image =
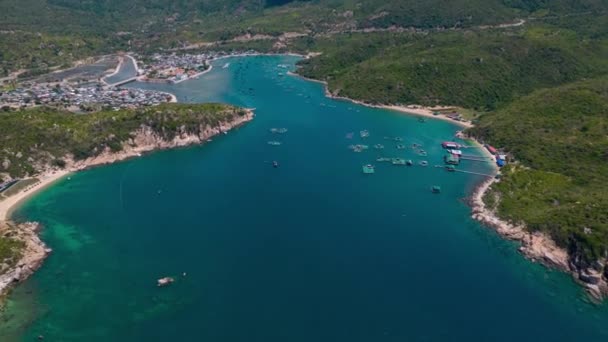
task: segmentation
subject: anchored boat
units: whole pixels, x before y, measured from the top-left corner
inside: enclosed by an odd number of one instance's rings
[[[350,145],[349,148],[353,150],[355,152],[361,152],[368,149],[368,146],[366,145],[356,144],[358,145]]]
[[[393,165],[401,166],[402,165],[406,165],[406,160],[401,158],[393,158],[391,162],[392,162]]]
[[[270,131],[271,133],[275,133],[282,134],[286,133],[289,130],[286,128],[271,128]]]
[[[159,287],[163,287],[168,285],[174,282],[175,281],[174,278],[170,277],[165,277],[157,280],[157,286]]]
[[[371,174],[375,173],[375,169],[373,165],[369,164],[362,166],[362,170],[364,174]]]

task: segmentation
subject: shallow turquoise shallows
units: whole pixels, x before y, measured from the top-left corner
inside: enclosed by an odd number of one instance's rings
[[[608,341],[608,307],[589,304],[580,288],[568,276],[526,261],[517,252],[517,245],[501,240],[494,232],[473,221],[464,199],[483,177],[433,167],[442,163],[441,141],[451,139],[458,128],[450,123],[431,119],[422,124],[416,117],[325,98],[322,85],[287,75],[281,63],[293,70],[297,57],[266,56],[217,60],[212,71],[201,78],[176,85],[134,84],[130,86],[172,91],[184,102],[216,101],[257,108],[254,121],[203,146],[155,153],[144,157],[75,174],[31,199],[14,215],[17,220],[36,220],[44,223],[43,239],[55,250],[37,274],[13,292],[1,326],[0,341],[32,341],[42,334],[46,341],[154,341],[264,342],[476,341]],[[415,166],[395,166],[374,161],[379,156],[413,159]],[[491,169],[486,163],[464,162],[459,169],[485,173]],[[156,279],[172,275],[177,281],[169,287],[157,288]],[[369,149],[358,154],[348,148],[349,144],[369,144]],[[406,149],[396,150],[397,143],[383,137],[403,137]],[[429,156],[418,156],[410,146],[420,143]],[[363,165],[375,164],[375,174],[362,174]],[[269,133],[272,128],[287,127],[285,135]],[[359,138],[361,129],[370,131],[369,138]],[[430,192],[433,185],[441,186],[441,194]],[[377,143],[386,145],[383,151],[372,148]],[[420,160],[428,160],[429,167],[418,166]],[[282,141],[281,146],[268,145],[268,141]],[[466,152],[480,154],[473,147]]]

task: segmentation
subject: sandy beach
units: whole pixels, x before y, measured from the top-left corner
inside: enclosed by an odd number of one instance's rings
[[[462,127],[465,128],[470,128],[474,126],[471,122],[465,121],[459,121],[449,118],[442,114],[434,114],[435,111],[442,110],[449,108],[453,108],[453,106],[443,106],[427,107],[419,105],[408,105],[404,106],[400,105],[380,105],[372,104],[357,100],[332,94],[329,90],[327,82],[319,80],[311,79],[290,71],[287,74],[291,76],[299,77],[306,80],[323,84],[325,89],[325,93],[327,97],[338,100],[346,101],[368,107],[391,110],[401,112],[406,114],[422,116],[439,120],[447,121]]]
[[[65,176],[71,173],[71,171],[65,170],[60,170],[56,171],[52,171],[46,172],[37,177],[41,181],[24,189],[18,193],[0,201],[0,221],[5,221],[9,219],[13,209],[19,205],[20,203],[39,191]]]

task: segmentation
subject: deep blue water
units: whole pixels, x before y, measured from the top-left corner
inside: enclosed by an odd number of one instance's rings
[[[173,86],[144,84],[130,85],[172,91],[184,102],[218,101],[256,108],[256,118],[245,126],[204,146],[155,153],[144,157],[75,174],[32,199],[15,214],[17,219],[38,220],[44,224],[43,238],[55,250],[42,269],[13,293],[0,333],[0,339],[30,341],[42,333],[48,341],[495,341],[605,341],[608,335],[606,306],[590,305],[581,289],[567,276],[528,262],[517,253],[515,244],[500,239],[495,233],[470,219],[470,210],[462,200],[481,179],[464,173],[448,173],[432,166],[442,162],[441,140],[451,139],[458,128],[447,122],[430,120],[421,124],[416,117],[324,98],[322,85],[286,75],[280,64],[295,64],[296,57],[266,56],[230,59],[230,68],[222,69],[227,60],[217,61],[214,70],[205,76]],[[430,167],[397,167],[373,162],[379,154],[429,161]],[[173,275],[178,281],[167,289],[154,286],[157,277]],[[401,136],[409,149],[399,150],[383,136]],[[462,169],[488,173],[489,165],[464,163]],[[371,150],[355,154],[346,146],[364,141]],[[375,175],[362,175],[361,166],[372,161],[377,167]],[[421,143],[429,156],[421,158],[408,146]],[[285,135],[271,135],[270,127],[287,127]],[[369,129],[371,136],[362,141],[356,132]],[[429,191],[432,185],[440,185],[443,193],[436,195]],[[387,146],[382,153],[370,147],[377,142]],[[268,146],[268,140],[281,140],[282,146]],[[271,168],[272,159],[280,162],[278,169]],[[344,138],[349,131],[356,134],[352,140]]]

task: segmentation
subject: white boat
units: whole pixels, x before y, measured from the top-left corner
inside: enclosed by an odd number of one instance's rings
[[[157,286],[160,287],[166,286],[174,282],[175,280],[171,277],[165,277],[157,280]]]
[[[454,149],[452,149],[448,151],[450,153],[456,155],[460,155],[458,156],[462,155],[462,151],[460,150]]]

